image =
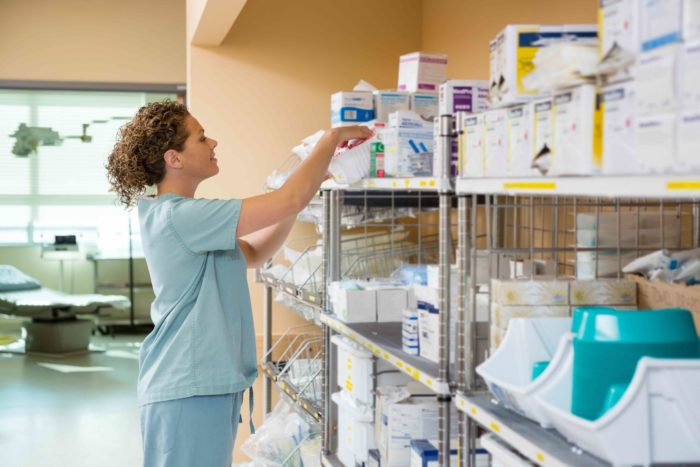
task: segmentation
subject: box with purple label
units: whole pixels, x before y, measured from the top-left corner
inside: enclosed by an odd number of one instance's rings
[[[488,109],[488,81],[468,80],[449,80],[439,86],[439,115],[450,114],[454,115],[456,112],[479,113]]]
[[[420,91],[437,91],[439,85],[443,83],[447,78],[447,54],[436,54],[420,52],[414,52],[400,56],[398,83],[398,90],[411,92]]]

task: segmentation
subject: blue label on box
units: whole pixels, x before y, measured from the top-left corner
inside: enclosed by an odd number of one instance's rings
[[[372,110],[350,107],[342,107],[341,109],[332,111],[331,116],[331,123],[346,122],[366,122],[374,119],[374,110]]]
[[[643,42],[642,47],[642,51],[647,51],[655,49],[663,46],[669,44],[682,41],[681,35],[680,31],[678,31],[647,41]]]

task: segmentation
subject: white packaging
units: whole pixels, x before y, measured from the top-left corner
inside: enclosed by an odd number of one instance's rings
[[[569,301],[571,305],[613,305],[632,306],[637,304],[637,283],[633,281],[621,280],[575,280],[570,283],[569,294],[570,292]]]
[[[410,467],[438,467],[438,450],[433,444],[426,440],[412,440],[411,443]],[[450,453],[450,465],[458,466],[457,449],[451,446]]]
[[[433,171],[433,133],[431,129],[405,129],[389,128],[382,133],[385,149],[385,168],[387,176],[396,177],[431,176]]]
[[[418,312],[419,334],[419,355],[422,357],[435,363],[439,363],[440,328],[439,330],[439,314],[438,310],[434,308],[427,309],[419,307]]]
[[[368,290],[346,289],[342,288],[340,283],[334,282],[329,287],[328,293],[332,304],[334,314],[341,320],[348,323],[361,322],[376,322],[376,292],[373,290]]]
[[[518,318],[539,318],[562,317],[568,317],[570,314],[570,307],[566,304],[562,306],[556,305],[502,305],[494,301],[491,305],[491,324],[505,331],[507,329],[511,319]]]
[[[615,46],[619,47],[628,52],[637,55],[639,51],[639,38],[638,34],[639,14],[639,0],[600,0],[599,13],[598,33],[599,45],[599,55],[602,60],[610,51]]]
[[[498,303],[502,305],[568,305],[568,282],[561,280],[494,280],[491,281],[491,287],[492,303]]]
[[[680,112],[678,120],[677,135],[677,154],[676,163],[673,169],[674,172],[683,174],[692,173],[696,173],[700,168],[700,108],[697,110],[684,110]]]
[[[423,91],[437,91],[439,85],[443,83],[447,78],[447,54],[433,54],[422,52],[414,52],[400,56],[398,83],[397,89],[410,92]]]
[[[463,177],[469,177],[476,178],[484,176],[485,159],[486,155],[485,148],[485,138],[484,113],[470,116],[465,116],[462,120],[462,126],[459,135],[459,147],[458,151],[459,155],[460,175]]]
[[[679,85],[680,87],[680,100],[684,108],[695,108],[700,107],[700,40],[696,40],[686,43],[682,46],[679,69],[680,73]]]
[[[700,37],[700,0],[684,0],[683,5],[683,41],[690,41]]]
[[[682,81],[679,72],[681,48],[678,44],[669,46],[640,54],[633,71],[636,86],[635,97],[637,115],[646,115],[672,111],[678,108]]]
[[[410,95],[410,110],[411,110],[419,115],[424,119],[431,122],[438,114],[438,105],[439,101],[438,94],[434,92],[412,92]]]
[[[640,0],[640,12],[639,35],[641,50],[646,51],[658,48],[671,43],[680,42],[682,39],[682,16],[683,0]]]
[[[370,176],[371,156],[371,143],[376,139],[368,140],[333,157],[328,167],[328,171],[333,177],[335,181],[341,184],[352,184]]]
[[[533,132],[533,106],[530,104],[523,104],[507,109],[506,119],[507,139],[507,174],[510,176],[530,176],[535,174],[532,168],[532,162],[535,154]]]
[[[378,288],[376,290],[377,322],[401,322],[403,318],[403,310],[409,306],[408,290],[404,288]]]
[[[496,109],[485,112],[484,116],[485,138],[485,158],[484,175],[487,177],[500,177],[507,176],[506,111],[503,109]]]
[[[539,48],[555,42],[581,40],[590,40],[596,37],[597,31],[597,25],[507,25],[490,43],[490,97],[492,103],[503,104],[528,101],[537,95],[536,91],[525,87],[522,80],[533,68],[532,62]]]
[[[426,121],[417,113],[411,110],[399,110],[389,114],[388,119],[388,128],[413,129],[424,129],[429,130],[433,128],[432,122]]]
[[[488,107],[488,81],[468,80],[449,80],[439,86],[439,115],[449,114],[453,115],[457,112],[476,113],[485,111]]]
[[[374,105],[372,93],[368,91],[343,91],[335,93],[331,97],[331,125],[334,127],[349,125],[353,125],[374,119]]]
[[[551,163],[551,159],[554,155],[554,149],[553,145],[554,137],[554,122],[553,103],[551,98],[538,100],[531,103],[533,115],[533,127],[534,151],[533,162],[536,161],[542,165],[542,160],[547,159],[543,167],[548,169]]]
[[[629,82],[604,87],[602,91],[603,148],[602,161],[602,173],[606,175],[627,174],[637,174],[641,172],[637,159],[637,154],[635,144],[635,107],[634,98],[635,86],[633,82]]]
[[[643,173],[669,173],[676,164],[676,115],[672,113],[638,117],[636,123],[636,143],[638,162]]]
[[[409,93],[400,91],[374,91],[373,96],[374,101],[375,117],[376,121],[378,122],[387,123],[390,114],[399,110],[409,110]]]
[[[372,415],[370,411],[369,417],[341,392],[332,394],[331,399],[338,405],[338,421],[337,425],[338,433],[338,459],[346,466],[354,466],[358,463],[369,462],[368,452],[376,447],[376,443],[373,434]]]
[[[548,175],[590,175],[599,173],[602,167],[601,152],[602,137],[599,127],[595,125],[596,112],[599,112],[596,88],[592,85],[583,85],[557,94],[553,97],[555,122],[554,129],[554,140],[553,144],[556,152],[552,159]]]

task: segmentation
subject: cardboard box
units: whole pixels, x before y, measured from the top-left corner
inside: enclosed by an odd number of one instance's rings
[[[639,5],[640,10],[639,36],[641,48],[644,51],[655,49],[673,43],[682,41],[683,22],[682,18],[683,14],[683,0],[641,0]]]
[[[399,110],[389,114],[388,119],[388,128],[413,129],[432,130],[433,126],[432,123],[425,120],[417,113],[412,110]]]
[[[400,91],[374,91],[373,95],[375,114],[375,119],[379,122],[387,123],[390,114],[399,110],[409,110],[410,106],[409,97],[409,93]]]
[[[639,16],[639,0],[601,0],[599,6],[598,22],[599,56],[601,60],[610,52],[614,45],[621,48],[626,51],[635,55],[640,51],[640,44],[638,32]]]
[[[663,48],[641,53],[633,70],[635,86],[635,105],[638,116],[656,114],[674,111],[679,107],[681,91],[680,65],[682,46],[675,44]]]
[[[485,162],[486,152],[485,147],[485,137],[484,114],[478,114],[476,115],[466,116],[462,117],[458,141],[458,153],[460,170],[460,176],[465,177],[477,178],[484,176]]]
[[[551,98],[547,98],[534,101],[531,103],[533,116],[534,160],[541,158],[547,158],[550,162],[545,166],[548,167],[554,154],[554,121],[553,102]]]
[[[449,114],[453,115],[458,112],[475,113],[479,113],[488,109],[488,81],[468,80],[449,80],[439,86],[439,115]]]
[[[543,279],[533,280],[499,280],[495,279],[491,281],[492,303],[497,303],[501,305],[527,305],[534,306],[551,305],[568,306],[568,281],[562,280],[547,280]]]
[[[439,99],[437,93],[433,92],[414,92],[410,94],[410,110],[411,110],[419,115],[427,121],[431,122],[438,114]]]
[[[414,52],[400,56],[398,83],[397,89],[410,92],[423,91],[437,91],[439,85],[443,83],[447,78],[447,54],[434,54],[422,52]]]
[[[490,78],[489,85],[491,102],[497,104],[509,104],[528,101],[537,96],[537,91],[525,87],[521,79],[534,68],[533,60],[540,48],[555,41],[589,39],[597,37],[597,25],[508,25],[490,42]]]
[[[637,290],[635,282],[624,280],[575,280],[570,282],[569,293],[569,304],[581,306],[585,305],[598,306],[616,305],[625,306],[633,306],[637,304]]]
[[[641,276],[628,274],[624,277],[629,280],[637,283],[638,301],[638,305],[639,309],[684,308],[690,310],[693,315],[696,330],[700,336],[700,285],[692,286],[688,286],[680,284],[671,284],[658,281],[652,282]]]
[[[555,119],[553,145],[555,149],[548,175],[589,175],[600,173],[602,166],[602,134],[600,126],[600,118],[596,87],[592,85],[583,85],[555,94],[553,98]]]
[[[643,173],[663,174],[671,172],[676,164],[676,129],[677,117],[675,113],[663,114],[639,117],[636,122],[636,144],[638,161]]]
[[[677,151],[676,164],[673,171],[681,174],[696,173],[700,168],[700,108],[696,110],[684,110],[679,113],[677,128]]]
[[[336,127],[347,125],[353,125],[374,119],[374,106],[372,93],[368,91],[343,91],[335,93],[331,97],[331,126]]]
[[[497,109],[484,112],[485,144],[485,155],[484,176],[489,177],[502,177],[507,176],[507,145],[506,138],[507,134],[506,125],[506,117],[507,111],[503,109]]]
[[[635,91],[635,86],[633,82],[627,82],[604,87],[601,92],[603,129],[602,171],[603,175],[635,174],[642,173],[638,163],[635,142],[635,103],[634,99]]]
[[[537,174],[532,168],[532,162],[535,154],[533,132],[533,107],[529,104],[523,104],[507,109],[506,122],[506,134],[507,172],[509,176],[530,176]]]

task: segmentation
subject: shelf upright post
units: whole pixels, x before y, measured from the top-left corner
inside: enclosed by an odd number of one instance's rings
[[[342,197],[342,192],[335,190],[324,190],[323,195],[323,229],[322,227],[324,272],[323,279],[323,313],[330,313],[330,303],[327,292],[329,283],[340,279],[341,268],[340,263],[340,236]],[[332,330],[326,324],[323,328],[323,377],[322,381],[323,395],[323,432],[322,451],[325,456],[331,455],[335,450],[335,435],[334,428],[337,417],[331,402],[331,391],[336,385],[335,380],[336,374],[334,364],[334,354],[331,342]]]
[[[446,383],[450,383],[449,367],[450,361],[450,321],[449,317],[450,309],[451,242],[451,219],[452,197],[449,183],[442,183],[443,188],[439,192],[439,287],[438,296],[440,345],[439,350],[439,380]],[[440,115],[439,120],[439,150],[437,155],[438,173],[442,181],[450,181],[451,171],[452,141],[454,137],[453,122],[453,115]],[[449,395],[438,395],[439,408],[438,441],[438,462],[440,467],[450,467],[450,425],[451,399]]]
[[[465,394],[467,389],[467,370],[472,364],[471,345],[467,340],[466,330],[472,328],[467,315],[468,286],[467,279],[470,275],[469,270],[468,254],[470,250],[467,233],[468,227],[468,200],[466,196],[458,196],[458,223],[457,272],[459,283],[458,287],[459,299],[458,306],[456,354],[457,361],[456,370],[456,384],[458,393]],[[466,413],[458,411],[458,466],[470,465],[467,460],[472,452],[472,445],[467,428],[468,420]]]

